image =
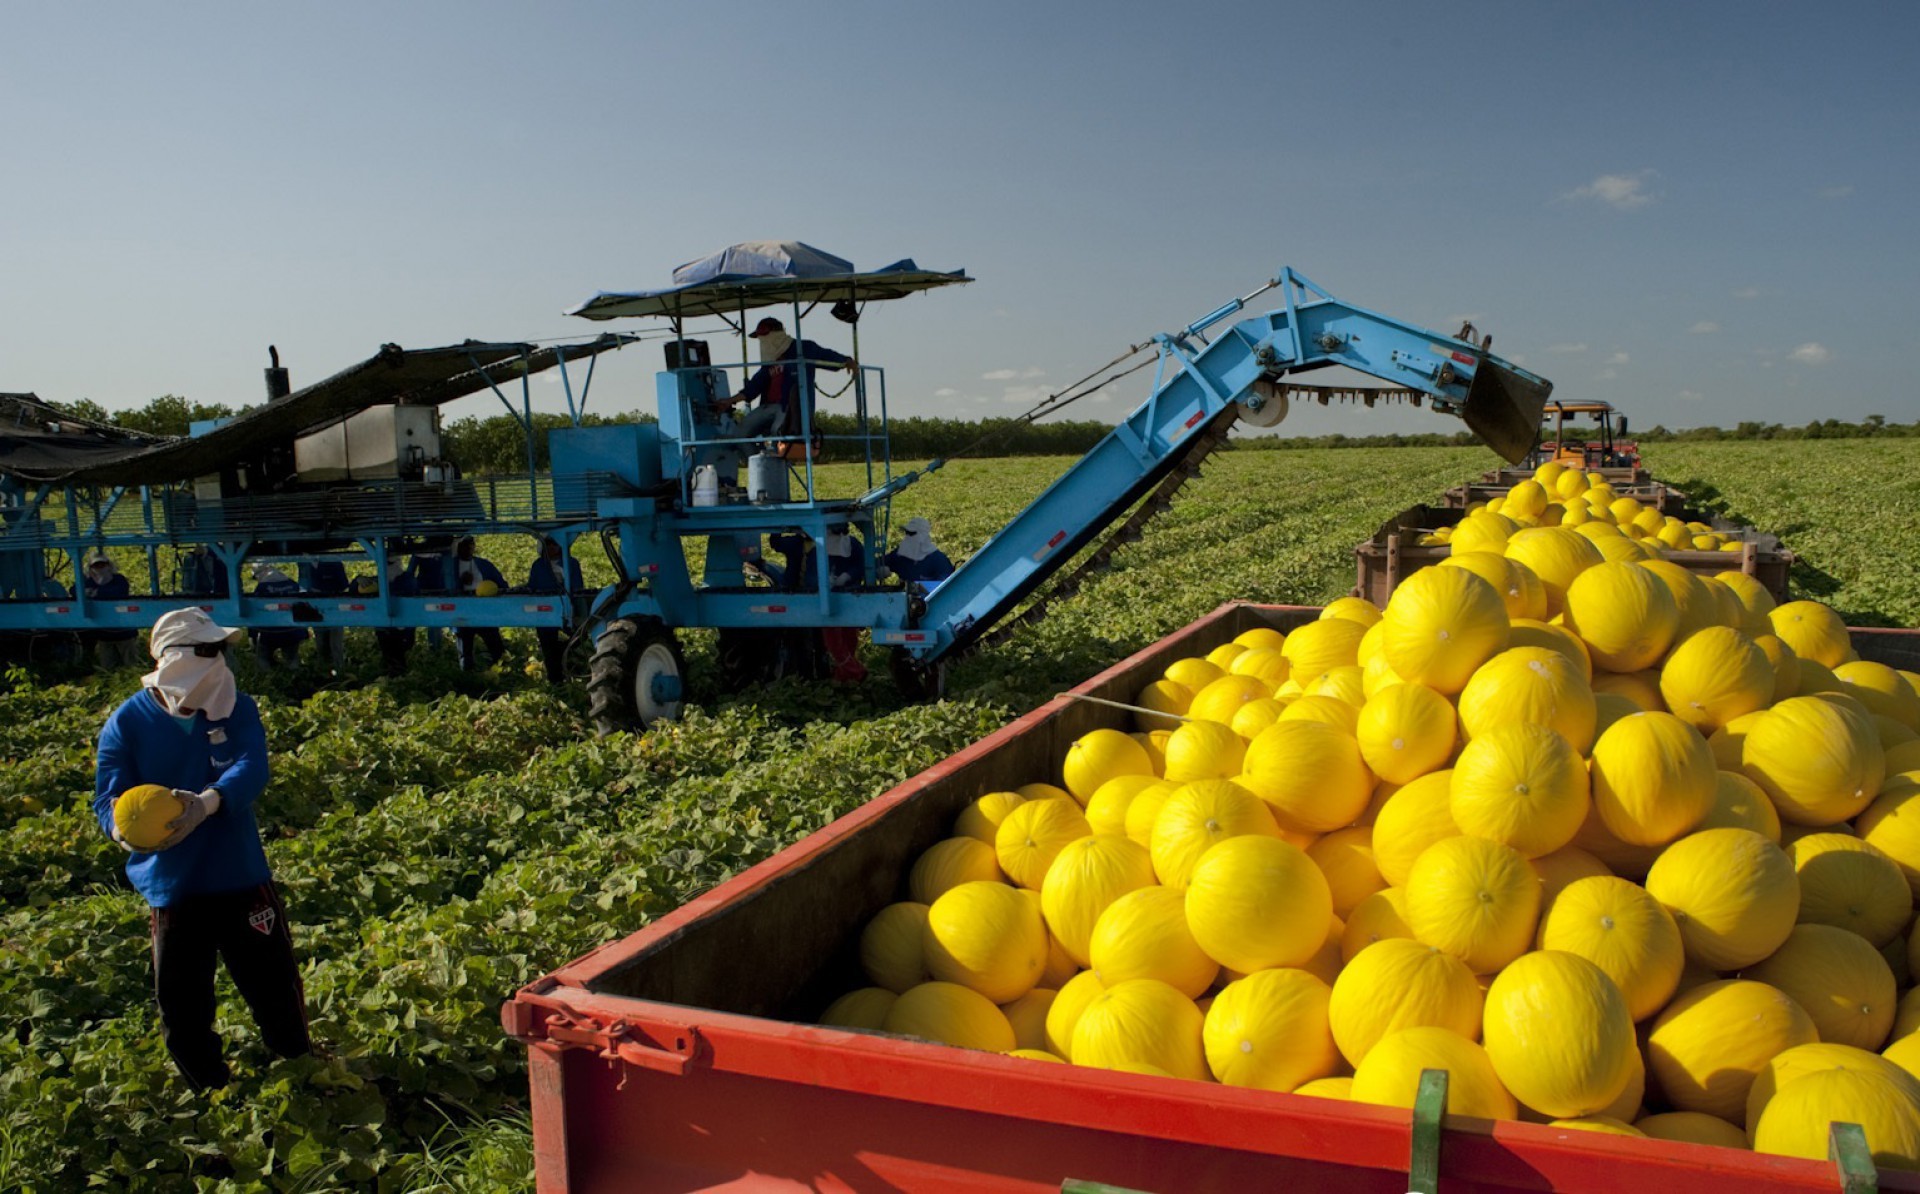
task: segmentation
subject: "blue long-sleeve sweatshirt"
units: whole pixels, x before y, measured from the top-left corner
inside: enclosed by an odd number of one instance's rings
[[[145,689],[123,702],[107,720],[98,742],[94,812],[104,831],[112,836],[114,799],[131,787],[148,782],[197,793],[211,786],[221,791],[221,808],[173,848],[158,852],[136,852],[128,856],[125,870],[134,886],[152,907],[165,907],[185,897],[247,889],[269,881],[270,874],[253,808],[270,778],[265,734],[254,700],[240,693],[230,717],[215,723],[199,712],[185,729],[153,694]]]

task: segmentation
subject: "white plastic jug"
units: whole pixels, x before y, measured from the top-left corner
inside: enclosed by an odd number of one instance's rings
[[[697,507],[712,507],[720,504],[719,474],[713,465],[700,465],[695,468],[692,475],[692,506]]]

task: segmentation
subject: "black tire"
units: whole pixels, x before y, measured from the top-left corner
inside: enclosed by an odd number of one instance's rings
[[[644,729],[656,721],[676,719],[684,705],[685,659],[672,632],[658,621],[622,619],[610,622],[595,641],[588,684],[590,713],[599,736],[632,729]]]
[[[919,661],[903,648],[894,648],[889,655],[890,673],[901,694],[909,701],[917,702],[940,699],[945,696],[947,673],[946,663],[942,661],[927,663]]]

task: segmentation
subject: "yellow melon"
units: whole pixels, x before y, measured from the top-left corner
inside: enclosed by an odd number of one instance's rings
[[[1425,684],[1443,694],[1458,693],[1478,667],[1507,645],[1509,629],[1505,605],[1499,593],[1481,577],[1459,568],[1425,568],[1413,574],[1397,587],[1383,616],[1381,649],[1396,673],[1407,681]]]
[[[1519,1102],[1543,1114],[1560,1118],[1593,1115],[1605,1111],[1622,1092],[1632,1075],[1637,1044],[1626,1001],[1608,975],[1587,959],[1568,952],[1545,950],[1524,955],[1507,966],[1487,988],[1482,1043],[1502,1084]]]
[[[1213,1000],[1202,1023],[1204,1052],[1211,1073],[1222,1084],[1286,1092],[1309,1081],[1334,1075],[1342,1063],[1327,1020],[1331,989],[1319,979],[1299,969],[1265,969],[1229,983]]]
[[[934,980],[914,987],[895,998],[881,1025],[884,1031],[969,1049],[1005,1054],[1018,1046],[1013,1030],[1002,1011],[989,998],[964,985]]]
[[[1661,694],[1669,711],[1707,735],[1740,716],[1763,709],[1772,702],[1775,680],[1765,653],[1741,632],[1722,626],[1705,628],[1674,648],[1660,671]]]
[[[1566,624],[1588,648],[1596,668],[1611,672],[1630,673],[1649,668],[1663,656],[1672,643],[1680,615],[1670,589],[1659,578],[1632,562],[1605,562],[1581,573],[1566,593]]]
[[[1340,943],[1341,964],[1350,963],[1362,950],[1378,941],[1392,938],[1413,939],[1412,929],[1405,922],[1406,907],[1403,889],[1388,887],[1375,892],[1360,902],[1344,922]]]
[[[1399,1107],[1412,1107],[1423,1070],[1439,1069],[1449,1073],[1445,1113],[1492,1119],[1515,1119],[1518,1109],[1513,1097],[1501,1083],[1483,1047],[1464,1036],[1441,1027],[1413,1027],[1394,1032],[1380,1041],[1356,1067],[1351,1093],[1352,1101]]]
[[[1805,1011],[1786,994],[1765,984],[1748,980],[1723,980],[1704,984],[1677,996],[1657,1018],[1647,1040],[1647,1060],[1652,1077],[1673,1109],[1713,1114],[1732,1123],[1742,1122],[1746,1101],[1756,1076],[1772,1058],[1792,1047],[1817,1041],[1817,1030]]]
[[[1619,987],[1633,1021],[1644,1020],[1664,1007],[1677,989],[1685,961],[1681,933],[1671,914],[1646,890],[1626,880],[1609,876],[1578,879],[1562,890],[1542,918],[1538,935],[1541,949],[1573,953],[1597,965]]]
[[[1207,850],[1194,867],[1185,893],[1184,920],[1194,940],[1209,957],[1232,970],[1244,974],[1273,967],[1299,966],[1310,960],[1326,941],[1328,924],[1334,912],[1330,888],[1320,868],[1301,850],[1274,837],[1232,837]]]
[[[923,904],[903,901],[886,906],[870,920],[862,932],[859,947],[862,968],[871,983],[898,994],[929,979],[925,956],[929,907]]]
[[[1462,836],[1442,839],[1427,848],[1414,863],[1406,884],[1408,923],[1419,941],[1453,954],[1479,974],[1494,973],[1526,951],[1532,940],[1539,910],[1540,883],[1522,855],[1511,848],[1485,839]]]
[[[1846,1070],[1831,1070],[1806,1074],[1782,1085],[1768,1103],[1753,1130],[1754,1151],[1821,1160],[1829,1158],[1831,1125],[1839,1121],[1860,1124],[1875,1166],[1891,1169],[1920,1170],[1920,1103],[1882,1075]]]
[[[1670,845],[1652,865],[1644,886],[1676,918],[1688,958],[1722,972],[1753,965],[1774,952],[1787,939],[1799,909],[1799,884],[1790,858],[1776,845],[1750,830],[1726,828],[1698,831]]]
[[[1773,985],[1795,1000],[1813,1021],[1821,1040],[1872,1050],[1880,1048],[1891,1030],[1896,1006],[1895,979],[1887,963],[1874,946],[1852,931],[1823,924],[1796,925],[1784,943],[1769,957],[1743,971],[1743,976]]]
[[[1401,683],[1380,690],[1362,706],[1354,733],[1367,767],[1383,780],[1402,785],[1444,766],[1454,749],[1456,738],[1456,712],[1446,699],[1430,688],[1416,683]]]
[[[1469,739],[1511,723],[1536,723],[1554,729],[1582,756],[1593,744],[1596,712],[1591,684],[1576,665],[1561,652],[1541,647],[1516,647],[1499,654],[1478,669],[1458,696],[1458,709],[1461,726]]]
[[[1367,768],[1358,743],[1351,733],[1321,722],[1281,720],[1260,734],[1247,748],[1241,781],[1267,803],[1282,826],[1299,832],[1320,833],[1350,825],[1365,809],[1376,779]]]
[[[994,851],[1001,870],[1019,886],[1037,891],[1041,889],[1047,870],[1061,850],[1072,841],[1091,835],[1092,830],[1079,805],[1072,801],[1050,800],[1031,800],[1009,812],[996,831]]]
[[[1850,637],[1843,621],[1829,606],[1809,600],[1799,600],[1778,606],[1768,613],[1773,633],[1785,642],[1799,658],[1833,669],[1845,664],[1852,649]]]
[[[1123,894],[1156,884],[1156,878],[1148,850],[1122,835],[1098,834],[1077,839],[1064,847],[1048,869],[1041,888],[1042,910],[1047,926],[1066,953],[1079,967],[1090,965],[1090,942],[1100,914]]]
[[[1794,840],[1788,852],[1794,863],[1800,887],[1799,923],[1830,925],[1856,933],[1878,948],[1898,939],[1912,918],[1913,897],[1899,865],[1871,843],[1848,834],[1818,833]]]
[[[1692,727],[1670,713],[1646,712],[1621,719],[1594,743],[1591,760],[1592,796],[1595,809],[1609,832],[1623,842],[1654,847],[1671,842],[1697,825],[1712,809],[1717,793],[1716,766],[1705,739]]]
[[[1390,885],[1404,887],[1415,861],[1429,846],[1444,838],[1458,836],[1461,832],[1451,813],[1451,769],[1423,776],[1399,788],[1379,810],[1373,825],[1372,846],[1376,866]]]
[[[1869,721],[1835,703],[1818,697],[1793,697],[1774,706],[1747,732],[1742,748],[1742,771],[1768,794],[1783,820],[1801,825],[1826,826],[1854,817],[1868,806],[1880,789],[1884,771],[1884,753]]]
[[[1465,834],[1508,845],[1529,859],[1567,846],[1579,830],[1590,809],[1588,774],[1578,754],[1565,737],[1548,726],[1528,721],[1510,721],[1484,731],[1467,743],[1453,769],[1450,790],[1450,811],[1454,822]]]
[[[1540,528],[1521,531],[1510,537],[1504,555],[1525,565],[1539,577],[1546,591],[1548,618],[1558,615],[1565,609],[1568,589],[1583,572],[1604,562],[1604,558],[1592,541],[1570,528]]]
[[[131,786],[114,801],[113,814],[116,830],[123,841],[140,851],[154,851],[173,833],[168,824],[181,816],[183,806],[171,788],[156,783]]]
[[[1190,1079],[1208,1078],[1203,1042],[1204,1015],[1188,996],[1160,981],[1136,979],[1110,985],[1088,1002],[1075,1021],[1069,1059],[1076,1065],[1122,1070],[1136,1064],[1150,1067],[1149,1071]]]

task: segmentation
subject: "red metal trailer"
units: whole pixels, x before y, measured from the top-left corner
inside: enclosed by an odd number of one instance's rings
[[[832,997],[860,984],[856,940],[868,918],[899,895],[908,866],[978,794],[1055,778],[1068,743],[1092,729],[1124,723],[1124,712],[1064,695],[654,923],[529,984],[502,1008],[506,1031],[528,1045],[538,1186],[543,1193],[717,1189],[868,1191],[1044,1191],[1083,1181],[1156,1192],[1273,1189],[1400,1192],[1408,1189],[1414,1117],[1407,1111],[1016,1059],[810,1024]],[[1834,1165],[1699,1146],[1453,1117],[1446,1119],[1437,1168],[1444,1191],[1629,1190],[1636,1194],[1747,1194],[1754,1189],[1838,1190]],[[1230,604],[1074,689],[1076,695],[1125,701],[1173,659],[1204,652],[1255,625],[1293,626],[1317,616],[1315,609]],[[1920,632],[1856,631],[1860,654],[1911,669],[1920,663]],[[1920,1175],[1883,1174],[1880,1189],[1920,1191]]]

